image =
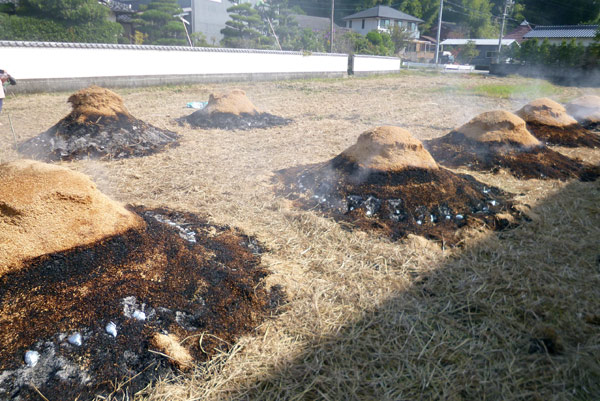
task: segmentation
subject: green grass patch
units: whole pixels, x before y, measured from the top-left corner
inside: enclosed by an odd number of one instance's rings
[[[534,80],[532,81],[524,81],[523,83],[507,84],[494,84],[460,85],[444,87],[435,89],[437,91],[450,94],[482,96],[504,99],[517,98],[552,97],[559,96],[562,92],[558,87],[546,81],[540,80]]]

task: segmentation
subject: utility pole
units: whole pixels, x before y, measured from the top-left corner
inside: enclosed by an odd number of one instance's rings
[[[330,37],[330,53],[333,53],[334,43],[334,1],[336,0],[331,0],[331,14]]]
[[[502,18],[501,29],[499,38],[497,56],[497,63],[500,63],[501,53],[502,44],[502,40],[504,32],[505,24],[505,20],[507,15],[508,9],[508,7],[512,5],[513,4],[512,0],[505,0],[504,9],[502,16]]]
[[[440,40],[441,28],[442,24],[443,4],[443,0],[440,0],[440,5],[438,22],[438,26],[436,43],[435,62],[436,66],[438,65],[439,61]]]

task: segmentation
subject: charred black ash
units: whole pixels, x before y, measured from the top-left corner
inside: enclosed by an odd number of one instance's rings
[[[25,268],[0,277],[0,322],[4,329],[0,336],[0,399],[19,401],[38,398],[37,390],[50,399],[89,399],[99,396],[106,397],[114,390],[110,382],[128,383],[114,399],[140,391],[159,376],[178,369],[169,359],[153,350],[149,340],[154,333],[174,333],[181,339],[210,333],[200,346],[196,340],[184,343],[195,360],[200,362],[233,343],[242,334],[251,330],[287,301],[282,288],[267,289],[263,279],[270,273],[260,265],[260,257],[263,247],[256,240],[228,227],[211,225],[194,214],[163,209],[135,207],[134,211],[146,221],[146,229],[135,229],[92,245],[40,257],[27,262]]]
[[[116,118],[110,117],[100,117],[93,122],[79,123],[70,116],[62,120],[45,132],[21,143],[17,148],[20,153],[30,158],[45,161],[64,161],[82,159],[118,159],[144,156],[156,153],[169,146],[177,146],[179,135],[173,132],[157,128],[142,121],[125,115],[121,115]]]
[[[178,119],[179,124],[183,125],[186,123],[195,128],[211,129],[214,128],[228,130],[249,130],[257,128],[266,128],[290,124],[293,120],[281,117],[268,113],[254,113],[256,114],[243,113],[239,115],[230,113],[215,112],[211,113],[207,113],[202,110],[198,110],[190,115]]]

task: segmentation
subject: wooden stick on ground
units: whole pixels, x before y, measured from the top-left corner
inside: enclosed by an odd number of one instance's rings
[[[12,120],[10,116],[10,113],[7,113],[10,125],[11,130],[13,135],[15,150],[16,152],[17,150],[17,140],[16,136],[12,122]]]

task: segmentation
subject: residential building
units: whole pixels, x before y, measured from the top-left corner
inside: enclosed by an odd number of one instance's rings
[[[573,39],[577,42],[587,46],[594,42],[595,36],[598,31],[599,25],[567,25],[563,26],[538,26],[523,36],[525,40],[536,38],[539,42],[547,38],[551,44],[560,44],[564,41],[569,41]]]
[[[509,32],[505,35],[502,37],[505,39],[514,39],[519,43],[523,42],[525,40],[524,36],[528,33],[533,30],[533,29],[527,20],[523,20],[520,25],[513,30]]]
[[[113,22],[117,22],[122,25],[124,30],[123,35],[126,39],[132,42],[134,32],[132,22],[133,17],[136,12],[130,3],[114,0],[98,0],[99,3],[106,6],[110,11],[109,17],[108,19]]]
[[[179,4],[188,15],[186,18],[190,23],[191,33],[200,32],[205,36],[208,43],[218,45],[223,36],[220,31],[225,27],[225,23],[231,18],[226,10],[235,4],[228,0],[179,0]],[[240,2],[248,2],[253,5],[257,4],[260,0],[240,0]]]
[[[458,53],[460,47],[467,45],[470,42],[474,42],[476,47],[479,52],[478,56],[472,59],[471,64],[476,66],[487,67],[491,64],[496,61],[499,41],[498,39],[446,39],[440,43],[441,51],[450,51],[454,53]],[[510,46],[518,42],[514,39],[502,39],[502,46]]]
[[[387,6],[383,6],[379,5],[342,18],[347,23],[345,27],[364,35],[373,30],[388,32],[392,26],[398,26],[405,29],[410,34],[410,38],[414,39],[418,39],[420,35],[418,24],[425,21]]]

